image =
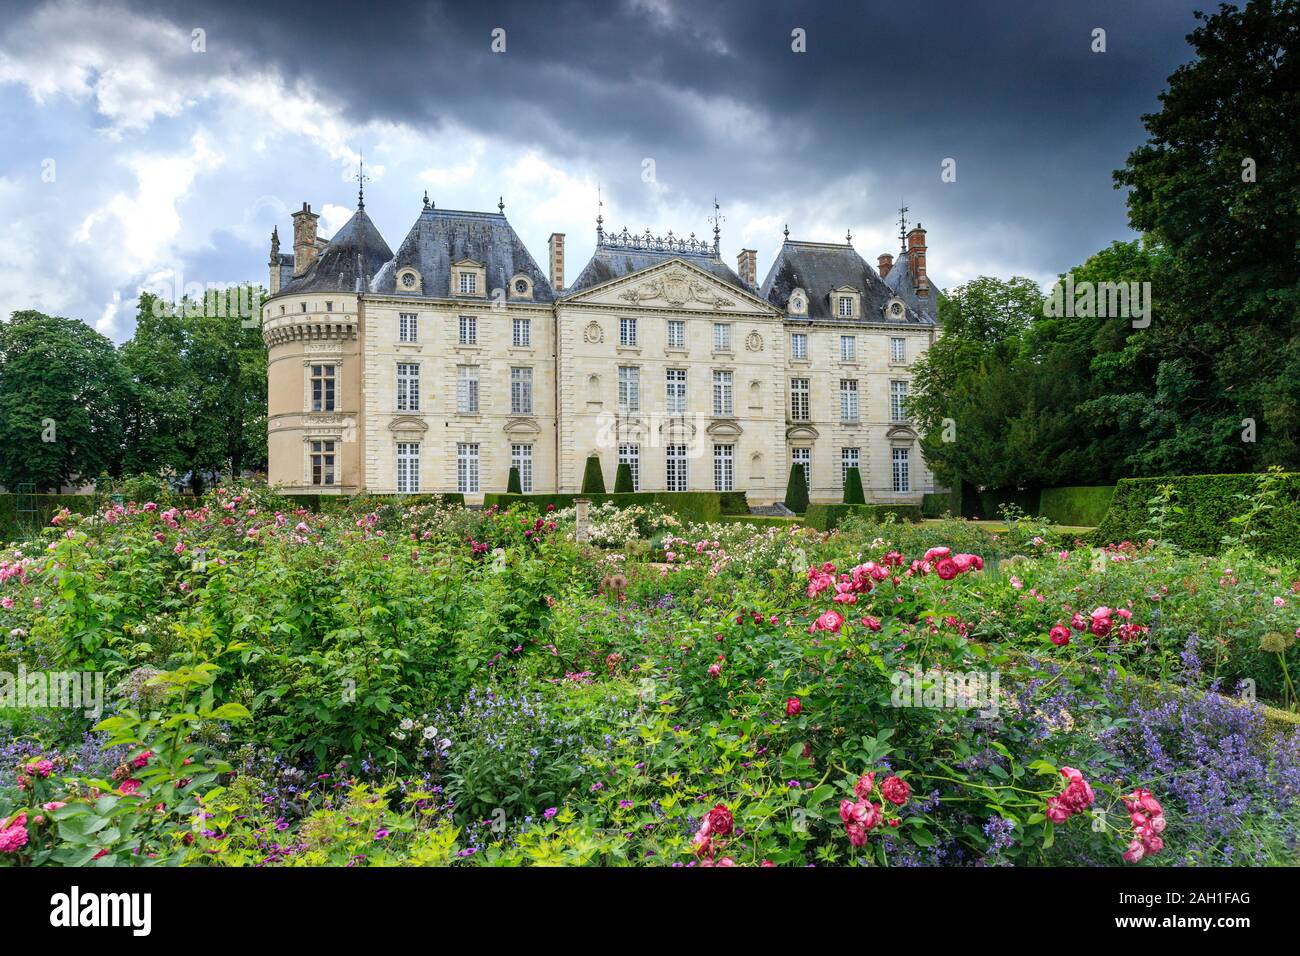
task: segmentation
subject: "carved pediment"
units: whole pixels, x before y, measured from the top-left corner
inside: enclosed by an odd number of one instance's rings
[[[682,418],[664,420],[660,425],[659,430],[665,444],[671,444],[688,443],[693,440],[697,432],[697,428],[693,422]]]
[[[714,421],[704,429],[709,436],[716,438],[734,438],[739,436],[744,432],[738,421],[729,419],[725,420]]]
[[[541,429],[539,424],[535,418],[512,418],[505,423],[503,431],[512,434],[524,434],[535,435],[540,433]]]
[[[721,294],[700,278],[683,270],[673,270],[632,285],[618,294],[618,299],[637,305],[648,302],[661,302],[666,306],[679,308],[691,304],[705,305],[716,310],[734,308],[737,302],[732,298]]]
[[[787,440],[813,441],[820,437],[818,430],[812,425],[793,425],[787,429],[786,434]]]
[[[899,424],[893,426],[887,431],[886,436],[889,440],[904,441],[915,441],[918,437],[917,433],[910,427],[906,425]]]
[[[415,416],[400,416],[391,420],[388,427],[391,432],[408,434],[413,433],[424,434],[428,429],[428,425],[423,419]]]

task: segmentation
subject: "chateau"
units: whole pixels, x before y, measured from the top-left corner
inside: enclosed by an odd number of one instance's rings
[[[850,244],[785,241],[760,285],[756,252],[741,249],[734,270],[721,258],[719,218],[714,217],[713,240],[607,232],[598,216],[595,251],[570,286],[565,279],[565,235],[552,233],[543,272],[503,214],[440,209],[428,200],[395,253],[371,221],[360,193],[355,214],[329,241],[317,235],[317,216],[307,204],[293,214],[293,252],[281,253],[277,227],[271,237],[270,296],[264,304],[263,335],[269,351],[269,481],[289,493],[464,493],[468,502],[506,488],[510,466],[518,466],[524,492],[578,492],[587,456],[598,454],[610,489],[618,463],[629,462],[638,490],[742,490],[757,505],[782,500],[792,462],[805,466],[812,500],[840,501],[846,467],[858,466],[869,501],[914,502],[934,485],[904,410],[911,364],[937,337],[936,292],[926,272],[926,233],[917,223],[898,256],[880,255],[875,269]]]

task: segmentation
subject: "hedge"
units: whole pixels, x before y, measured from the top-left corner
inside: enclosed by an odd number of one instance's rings
[[[0,493],[0,541],[9,541],[30,530],[38,530],[48,525],[53,516],[65,507],[77,514],[91,514],[95,509],[95,495],[83,495],[34,494],[27,496],[35,509],[34,514],[20,515],[18,511],[18,495],[13,493]]]
[[[849,515],[860,515],[875,521],[883,521],[886,515],[892,514],[900,521],[919,522],[921,518],[921,508],[916,505],[898,505],[876,504],[855,505],[841,504],[821,504],[815,503],[809,505],[803,520],[807,526],[823,531],[833,530]]]
[[[807,509],[809,502],[809,494],[806,480],[807,476],[801,464],[795,463],[791,465],[784,502],[786,508],[797,514],[803,514]]]
[[[605,494],[605,487],[600,460],[597,456],[593,455],[586,459],[583,479],[581,487],[583,492],[587,494]]]
[[[560,510],[571,507],[578,498],[588,498],[594,506],[610,501],[621,507],[656,504],[681,517],[697,521],[713,521],[724,515],[749,515],[749,509],[745,492],[699,492],[647,492],[586,494],[576,493],[517,495],[487,493],[484,497],[484,507],[497,506],[504,509],[516,504],[530,505],[539,510],[545,510],[549,504]]]
[[[1053,523],[1059,525],[1096,527],[1101,524],[1106,515],[1115,492],[1114,486],[1073,486],[1042,489],[1039,506],[1035,513],[1047,518]]]
[[[855,466],[846,468],[843,493],[843,504],[866,504],[859,469]]]
[[[960,515],[959,497],[955,499],[951,493],[925,493],[922,497],[921,510],[923,518],[942,518],[945,514]],[[958,503],[957,508],[953,507],[954,499]]]
[[[765,515],[736,515],[724,514],[713,520],[722,523],[738,523],[771,526],[781,526],[785,527],[800,526],[802,522],[797,516]]]
[[[302,494],[281,492],[284,497],[298,506],[312,512],[336,512],[346,510],[358,505],[372,503],[377,506],[383,504],[392,504],[404,506],[413,506],[439,503],[456,506],[464,506],[464,495],[460,493],[420,494],[385,494],[363,493],[352,495],[306,493]]]
[[[995,520],[999,518],[1001,509],[1004,505],[1014,505],[1028,515],[1035,515],[1040,505],[1040,491],[1036,489],[1023,489],[1006,488],[977,491],[968,488],[962,496],[962,517],[987,520]]]
[[[1258,474],[1214,474],[1206,475],[1121,479],[1118,483],[1107,514],[1093,534],[1093,541],[1102,544],[1150,537],[1149,503],[1162,485],[1172,485],[1175,496],[1173,504],[1184,511],[1179,515],[1171,515],[1163,536],[1173,543],[1190,551],[1209,554],[1221,551],[1221,537],[1234,532],[1230,519],[1245,512],[1250,505],[1236,496],[1254,496],[1263,476]],[[1282,499],[1261,524],[1261,534],[1254,544],[1261,550],[1293,558],[1300,557],[1300,472],[1280,475]]]

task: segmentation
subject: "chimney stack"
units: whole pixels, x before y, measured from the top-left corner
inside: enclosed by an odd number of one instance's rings
[[[740,278],[751,288],[757,288],[757,270],[756,251],[751,249],[744,249],[737,255],[738,273]]]
[[[878,272],[882,280],[887,277],[893,266],[893,254],[881,254],[878,258]]]
[[[294,277],[304,274],[315,259],[319,250],[317,242],[317,221],[320,215],[312,212],[310,205],[304,202],[301,210],[292,215],[294,226]]]
[[[565,235],[561,233],[552,233],[549,239],[549,257],[550,283],[555,293],[564,290],[564,247]]]
[[[907,236],[908,252],[908,263],[913,283],[918,297],[925,298],[929,295],[929,285],[926,273],[926,232],[918,221],[915,228],[908,232]]]

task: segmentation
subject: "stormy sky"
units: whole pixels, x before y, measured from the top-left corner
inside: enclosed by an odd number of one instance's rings
[[[852,243],[869,260],[896,250],[900,198],[928,231],[930,274],[945,288],[979,275],[1027,275],[1044,283],[1115,239],[1133,238],[1110,174],[1143,139],[1140,116],[1155,109],[1167,76],[1191,55],[1185,40],[1206,0],[904,0],[840,3],[643,0],[422,3],[242,2],[46,2],[3,5],[0,48],[0,314],[27,307],[82,319],[119,342],[131,334],[139,288],[265,280],[270,228],[291,237],[289,214],[306,200],[322,213],[322,233],[331,234],[355,208],[357,158],[366,154],[366,209],[395,249],[418,216],[424,190],[440,207],[491,210],[503,196],[508,217],[543,267],[549,233],[567,233],[570,281],[592,252],[599,188],[607,228],[710,235],[713,197],[722,204],[722,255],[733,266],[739,248],[756,248],[763,277],[789,223],[791,238]],[[792,50],[794,30],[804,31],[806,53]],[[1097,28],[1105,30],[1105,53],[1092,51]],[[947,159],[956,181],[942,181]]]

